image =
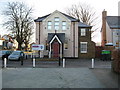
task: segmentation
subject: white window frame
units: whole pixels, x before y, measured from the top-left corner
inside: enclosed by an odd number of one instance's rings
[[[59,22],[60,21],[59,17],[55,17],[54,20],[55,22]]]
[[[81,36],[86,36],[86,29],[85,28],[81,28]]]
[[[89,42],[80,42],[80,52],[83,53],[87,53],[88,43]],[[83,44],[86,45],[84,49],[86,50],[82,50],[83,47],[82,46]]]
[[[66,29],[66,21],[62,21],[62,30],[67,30]],[[65,23],[65,24],[64,25],[64,23]],[[65,26],[65,29],[64,28]]]
[[[47,26],[47,28],[49,30],[51,30],[52,29],[52,24],[52,22],[50,21],[48,21]],[[48,28],[49,27],[51,27],[51,28]],[[51,24],[49,24],[50,22]]]
[[[55,17],[54,20],[54,26],[55,30],[59,30],[59,21],[60,21],[59,17]]]

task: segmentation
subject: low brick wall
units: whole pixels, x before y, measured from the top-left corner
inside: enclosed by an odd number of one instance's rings
[[[114,51],[113,49],[113,54],[112,55],[113,59],[112,64],[112,70],[118,73],[120,73],[120,49],[115,49]]]

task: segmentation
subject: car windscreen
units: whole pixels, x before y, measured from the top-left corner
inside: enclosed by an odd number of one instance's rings
[[[11,54],[14,55],[20,55],[20,52],[17,52],[15,51]]]

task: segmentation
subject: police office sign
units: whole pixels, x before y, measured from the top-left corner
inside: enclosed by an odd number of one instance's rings
[[[44,45],[34,44],[32,46],[32,50],[40,51],[38,50],[44,50]]]

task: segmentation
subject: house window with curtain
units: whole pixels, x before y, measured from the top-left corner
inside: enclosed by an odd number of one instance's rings
[[[81,29],[81,36],[85,36],[86,34],[86,30],[85,29]]]
[[[68,43],[64,43],[64,50],[67,50],[68,48]]]
[[[49,20],[47,26],[49,31],[50,30],[52,29],[52,22],[50,21]]]
[[[64,48],[64,50],[67,50],[68,48],[68,39],[69,38],[65,37]]]
[[[59,30],[59,17],[55,17],[54,22],[54,26],[55,30]]]
[[[87,53],[87,42],[80,42],[80,52],[83,53]]]
[[[63,21],[62,24],[62,30],[66,30],[66,21]]]

